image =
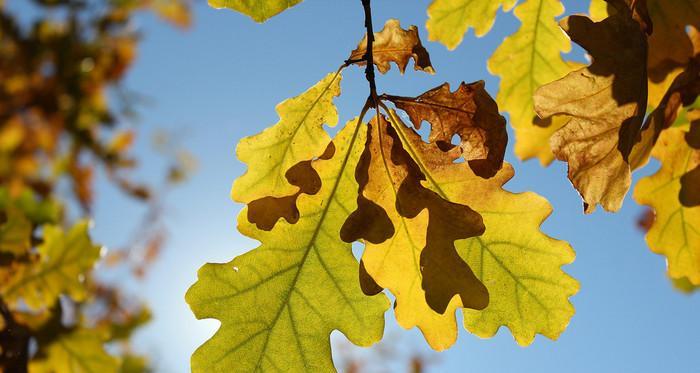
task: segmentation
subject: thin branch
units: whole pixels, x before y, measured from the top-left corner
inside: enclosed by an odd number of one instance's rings
[[[375,73],[373,59],[373,51],[374,35],[372,23],[371,7],[370,0],[361,0],[364,10],[365,24],[367,40],[367,47],[366,52],[363,58],[366,62],[365,75],[370,87],[370,99],[374,108],[377,109],[379,100],[377,93],[375,79]]]

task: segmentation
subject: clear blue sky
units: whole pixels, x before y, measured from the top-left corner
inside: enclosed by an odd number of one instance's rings
[[[201,1],[194,7],[195,25],[187,32],[174,30],[148,15],[138,19],[137,25],[145,33],[140,53],[126,86],[151,98],[151,103],[141,109],[141,124],[146,132],[154,126],[180,131],[184,145],[198,157],[201,166],[193,179],[169,196],[171,244],[143,283],[132,283],[132,292],[149,301],[155,313],[155,321],[138,334],[137,346],[153,355],[159,372],[188,372],[190,353],[212,334],[219,322],[195,320],[184,300],[184,293],[195,280],[197,269],[206,262],[225,262],[257,245],[235,231],[235,218],[241,206],[229,200],[230,183],[245,170],[235,157],[234,148],[240,138],[256,133],[277,121],[274,105],[301,92],[338,67],[363,34],[361,7],[358,0],[308,0],[261,26],[232,11],[210,9]],[[674,290],[665,276],[665,259],[650,252],[634,222],[642,210],[628,197],[621,212],[614,214],[600,212],[584,217],[579,197],[567,181],[565,165],[558,162],[544,169],[535,161],[519,162],[512,153],[512,135],[506,159],[515,164],[516,176],[507,186],[512,191],[532,190],[548,198],[555,210],[542,228],[550,235],[571,242],[577,253],[576,262],[565,269],[581,282],[581,292],[572,299],[577,311],[565,333],[555,342],[540,336],[527,348],[519,347],[504,327],[494,339],[481,340],[461,329],[458,343],[438,357],[440,363],[433,370],[443,372],[562,372],[649,372],[670,371],[700,372],[700,295],[685,295]],[[416,95],[445,81],[455,85],[462,81],[486,80],[488,90],[494,95],[499,81],[486,71],[486,61],[503,37],[514,31],[518,24],[512,14],[499,14],[494,30],[480,40],[470,34],[456,51],[448,52],[442,45],[426,42],[425,24],[428,1],[375,0],[373,10],[377,29],[389,18],[400,18],[402,25],[417,24],[438,74],[431,76],[409,70],[403,78],[395,70],[378,80],[379,90],[404,95]],[[104,184],[99,190],[94,232],[99,240],[113,246],[124,241],[123,232],[138,222],[133,217],[134,205]],[[342,122],[356,115],[366,95],[366,84],[360,71],[350,69],[343,80],[343,96],[337,101]],[[416,330],[402,331],[411,352],[429,350]],[[565,1],[568,13],[584,11],[587,1]],[[394,335],[397,329],[391,316],[387,316],[389,330]],[[156,171],[158,164],[152,163],[144,170],[144,176]],[[149,156],[145,140],[139,148],[142,155]],[[657,166],[653,165],[640,174],[648,174]]]

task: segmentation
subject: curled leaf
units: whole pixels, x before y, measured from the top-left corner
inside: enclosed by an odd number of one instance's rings
[[[631,172],[628,158],[632,147],[637,141],[646,109],[647,95],[646,56],[647,52],[646,35],[639,23],[633,19],[631,10],[622,6],[619,12],[600,22],[594,22],[583,16],[572,16],[562,20],[561,25],[574,41],[581,45],[591,54],[593,61],[590,66],[570,73],[565,77],[541,87],[535,92],[534,101],[535,109],[540,117],[546,118],[559,114],[569,115],[571,119],[566,125],[552,135],[551,142],[553,152],[556,158],[569,164],[568,177],[584,199],[584,210],[590,214],[599,203],[608,211],[615,211],[619,209],[631,183]]]
[[[403,75],[410,59],[414,59],[414,69],[418,71],[423,71],[427,73],[434,74],[435,72],[430,60],[430,56],[425,48],[422,44],[419,36],[417,27],[413,25],[407,30],[402,29],[399,21],[395,19],[389,19],[381,31],[374,33],[373,52],[373,60],[379,71],[384,74],[390,70],[391,66],[391,62],[394,62]],[[351,52],[349,60],[361,60],[367,51],[367,36],[365,35],[358,45],[356,49]],[[366,61],[358,61],[358,65],[365,65]]]
[[[491,177],[501,168],[508,139],[504,118],[499,114],[497,104],[485,90],[483,80],[468,84],[462,82],[455,92],[451,92],[449,84],[445,83],[414,98],[384,95],[400,109],[406,112],[416,128],[420,128],[422,121],[427,121],[431,126],[429,141],[435,143],[441,150],[448,150],[453,147],[451,142],[454,135],[458,135],[460,139],[459,147],[462,155],[474,172],[483,177]]]

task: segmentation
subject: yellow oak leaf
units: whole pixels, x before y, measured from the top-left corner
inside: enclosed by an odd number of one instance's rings
[[[484,179],[473,173],[465,164],[451,163],[455,156],[448,160],[436,156],[437,150],[433,144],[425,144],[413,130],[398,125],[398,118],[394,117],[393,124],[402,130],[398,131],[402,140],[427,176],[424,185],[450,201],[468,205],[482,215],[486,229],[483,235],[456,242],[458,251],[489,290],[490,302],[484,310],[463,310],[465,327],[474,334],[483,337],[492,337],[501,325],[507,326],[519,344],[526,345],[532,342],[537,332],[555,340],[563,332],[575,311],[568,298],[578,292],[579,283],[561,270],[561,266],[573,262],[575,255],[569,244],[549,237],[540,231],[539,226],[551,212],[551,207],[545,199],[533,193],[512,193],[502,189],[502,185],[513,177],[513,169],[507,163],[494,178]]]
[[[567,124],[552,135],[551,144],[555,158],[569,163],[568,177],[582,196],[586,213],[592,212],[599,203],[608,211],[618,211],[631,183],[631,170],[627,159],[640,131],[645,114],[647,97],[646,52],[646,35],[640,23],[633,18],[632,11],[623,4],[617,13],[600,22],[594,22],[584,16],[571,16],[561,22],[562,28],[579,44],[591,54],[593,61],[590,66],[570,73],[561,79],[545,85],[536,90],[534,98],[535,111],[542,118],[565,114],[572,117]]]
[[[357,185],[352,175],[365,143],[367,127],[353,119],[335,137],[332,158],[313,160],[313,166],[323,182],[320,190],[312,195],[300,194],[297,201],[300,216],[295,225],[280,220],[271,231],[259,230],[247,220],[245,210],[239,217],[239,230],[244,234],[261,242],[259,247],[224,264],[206,264],[199,270],[198,280],[187,292],[186,299],[198,319],[215,318],[221,320],[221,326],[214,336],[196,350],[191,359],[193,372],[229,371],[333,371],[329,335],[334,330],[340,330],[352,343],[367,346],[381,340],[384,326],[384,313],[390,304],[384,295],[369,297],[362,293],[357,279],[359,266],[351,251],[351,245],[342,241],[339,236],[341,226],[355,206]]]
[[[21,300],[32,309],[40,309],[52,306],[60,294],[66,294],[75,300],[79,301],[84,299],[86,292],[83,282],[85,274],[91,269],[100,255],[101,247],[92,243],[88,235],[88,223],[83,221],[76,224],[66,233],[59,227],[48,225],[43,226],[43,243],[38,246],[38,261],[19,265],[13,269],[8,281],[0,285],[0,293],[6,301],[12,304],[16,304]]]
[[[395,19],[389,19],[381,31],[374,33],[373,52],[373,60],[379,71],[384,74],[390,70],[392,61],[396,64],[402,74],[403,74],[410,59],[414,59],[414,69],[432,74],[435,72],[430,60],[429,54],[422,44],[419,36],[417,27],[413,25],[407,30],[402,29],[399,21]],[[365,35],[358,45],[356,49],[352,51],[349,60],[359,60],[363,58],[367,50],[367,36]],[[362,66],[366,65],[366,61],[361,61],[356,64]]]
[[[119,372],[119,361],[105,351],[103,344],[104,342],[99,333],[88,329],[78,329],[78,330],[62,335],[43,349],[43,358],[33,359],[29,365],[29,373],[52,373],[56,372],[67,373],[102,373]]]
[[[455,49],[461,42],[469,28],[473,28],[476,36],[483,36],[490,30],[494,22],[498,9],[502,7],[504,11],[508,11],[516,4],[517,0],[434,0],[427,9],[428,17],[426,24],[430,41],[438,41],[451,50]]]
[[[661,161],[661,167],[654,175],[640,179],[634,190],[634,198],[638,203],[652,207],[656,217],[646,236],[647,243],[653,252],[666,256],[669,276],[673,279],[687,278],[693,285],[700,285],[700,205],[688,206],[683,203],[683,178],[691,171],[700,167],[700,149],[690,146],[693,140],[700,140],[700,131],[694,133],[697,139],[689,137],[688,126],[668,128],[662,132],[651,155]],[[687,181],[694,185],[684,185],[690,193],[697,197],[700,192],[700,179]]]
[[[302,2],[302,0],[208,0],[209,5],[214,8],[228,8],[239,12],[248,16],[257,22],[263,22],[276,15]]]
[[[569,52],[571,48],[570,41],[561,30],[555,18],[564,12],[564,8],[560,0],[529,0],[514,8],[514,14],[521,22],[520,28],[513,34],[505,38],[488,61],[489,72],[500,77],[499,91],[496,99],[501,110],[509,112],[510,122],[515,132],[515,153],[521,159],[538,158],[543,165],[548,165],[554,159],[549,142],[551,135],[568,122],[569,118],[565,116],[555,116],[549,121],[538,120],[534,110],[533,95],[538,87],[555,80],[578,68],[578,64],[565,62],[560,54]]]
[[[464,238],[481,234],[484,228],[480,216],[468,207],[451,202],[426,189],[419,193],[421,174],[402,145],[395,131],[383,117],[376,117],[370,127],[366,147],[356,177],[360,184],[360,199],[368,200],[367,204],[358,203],[358,207],[342,227],[341,236],[348,243],[362,238],[366,243],[362,261],[367,274],[380,286],[388,289],[396,296],[395,313],[398,323],[407,329],[418,325],[431,347],[440,350],[450,347],[456,338],[455,309],[461,306],[482,309],[488,304],[488,292],[474,276],[473,272],[459,256],[454,247],[455,238]],[[411,214],[406,214],[406,210],[418,210]],[[422,207],[413,208],[416,203]]]
[[[293,194],[298,188],[288,182],[285,175],[290,168],[300,162],[310,160],[322,154],[331,139],[323,128],[324,124],[335,126],[338,121],[337,110],[333,103],[333,98],[340,95],[340,72],[329,74],[314,86],[299,96],[286,100],[279,104],[276,109],[280,117],[279,122],[256,135],[244,138],[239,143],[236,151],[238,158],[248,166],[247,172],[234,182],[231,193],[235,201],[246,203],[265,197],[281,197]]]

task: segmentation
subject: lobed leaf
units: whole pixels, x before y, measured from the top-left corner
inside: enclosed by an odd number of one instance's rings
[[[492,28],[498,9],[502,7],[504,11],[508,11],[516,4],[517,0],[434,0],[427,9],[428,17],[426,24],[430,41],[438,41],[445,45],[448,49],[453,50],[460,44],[469,28],[474,28],[475,35],[479,37],[484,35]]]
[[[302,0],[208,0],[209,5],[214,8],[226,8],[234,10],[246,15],[253,19],[255,21],[261,23],[278,14],[302,2]]]
[[[548,121],[539,120],[534,111],[533,95],[538,87],[551,82],[579,67],[576,63],[565,62],[560,54],[570,52],[571,47],[569,39],[561,31],[555,18],[563,13],[564,8],[560,0],[529,0],[514,8],[514,14],[521,22],[520,28],[513,34],[505,38],[488,61],[489,72],[500,77],[499,91],[496,99],[501,110],[508,112],[511,124],[515,132],[515,153],[521,159],[538,158],[543,165],[550,164],[554,157],[549,142],[550,136],[560,128],[567,124],[569,118],[565,116],[555,116]]]
[[[256,229],[245,217],[245,210],[239,217],[239,230],[244,234],[261,242],[261,246],[224,264],[207,264],[199,270],[198,280],[188,291],[186,298],[197,318],[215,318],[221,320],[221,327],[211,339],[197,349],[192,358],[192,368],[194,372],[267,371],[334,371],[328,335],[335,329],[340,330],[355,344],[366,346],[381,340],[384,324],[384,313],[390,304],[384,295],[368,297],[363,294],[357,281],[358,265],[349,245],[338,238],[341,226],[355,206],[355,191],[358,187],[351,175],[361,154],[367,129],[356,120],[348,123],[334,140],[334,154],[328,159],[314,160],[313,166],[323,182],[320,190],[314,195],[303,194],[298,197],[299,221],[295,224],[280,222],[269,232]]]
[[[38,359],[32,359],[29,365],[29,373],[51,373],[55,372],[76,373],[115,373],[120,371],[120,365],[118,360],[106,352],[103,346],[103,341],[100,335],[89,329],[78,329],[67,334],[59,336],[56,340],[44,348],[45,357]]]
[[[296,164],[321,155],[331,139],[323,128],[324,124],[335,126],[338,121],[337,110],[333,103],[333,98],[340,95],[340,72],[330,74],[301,95],[284,101],[278,105],[276,109],[280,117],[279,122],[256,135],[242,139],[237,146],[237,157],[248,166],[247,172],[234,182],[231,193],[235,201],[246,203],[265,197],[282,197],[293,194],[297,188],[289,183],[285,175]]]
[[[545,199],[533,193],[522,193],[516,194],[503,190],[502,186],[513,176],[512,166],[506,164],[492,179],[482,179],[464,164],[452,162],[457,156],[445,157],[438,152],[434,144],[425,144],[412,129],[397,125],[398,131],[402,141],[426,175],[425,185],[447,200],[471,206],[476,211],[482,215],[486,229],[483,235],[456,242],[459,253],[489,290],[490,300],[488,307],[482,310],[463,309],[465,327],[471,332],[482,337],[492,337],[501,325],[508,326],[519,345],[530,344],[537,332],[555,340],[563,332],[575,311],[568,298],[578,292],[579,284],[560,269],[561,265],[573,263],[574,253],[568,243],[550,238],[540,231],[539,226],[551,212],[551,208]],[[454,308],[458,303],[454,302],[449,305]],[[398,124],[398,118],[394,117],[394,123]],[[404,269],[404,278],[408,272]]]
[[[572,118],[568,123],[552,135],[551,144],[555,157],[569,164],[568,177],[584,199],[584,210],[590,214],[599,203],[608,211],[615,211],[620,208],[631,181],[631,172],[628,157],[633,145],[637,141],[646,109],[647,93],[646,56],[647,52],[646,35],[641,25],[633,18],[631,10],[622,4],[619,12],[600,22],[594,22],[583,16],[572,16],[563,20],[561,25],[574,41],[581,45],[591,54],[593,62],[590,66],[570,73],[561,79],[543,86],[535,92],[534,103],[537,114],[543,118],[564,114]]]
[[[383,74],[387,73],[391,67],[391,62],[395,63],[399,70],[403,74],[410,59],[414,59],[414,69],[418,71],[423,71],[433,75],[435,72],[430,60],[429,54],[422,44],[416,26],[411,25],[407,31],[401,28],[399,20],[393,19],[389,19],[382,30],[374,33],[373,52],[373,61],[379,71]],[[365,35],[358,45],[358,47],[351,52],[349,60],[359,60],[363,58],[367,50],[367,36]],[[361,66],[366,65],[366,61],[360,61],[356,63]]]
[[[100,247],[92,243],[88,235],[88,222],[82,221],[74,225],[66,234],[60,227],[49,225],[43,226],[44,241],[38,248],[38,262],[19,264],[14,268],[10,269],[9,278],[6,282],[0,285],[0,293],[8,303],[16,304],[21,300],[31,309],[47,308],[53,305],[61,294],[66,294],[78,301],[83,300],[86,294],[86,290],[83,281],[85,274],[89,271],[100,256]]]
[[[634,191],[634,198],[638,203],[652,207],[656,217],[646,236],[646,241],[653,252],[666,256],[669,276],[677,280],[686,278],[694,285],[700,285],[700,206],[687,203],[689,199],[700,198],[700,178],[688,176],[700,168],[700,149],[690,146],[695,141],[700,141],[700,131],[689,132],[687,126],[669,128],[662,133],[652,153],[661,163],[661,168],[653,175],[641,179],[637,184]]]

